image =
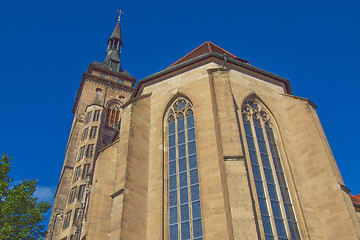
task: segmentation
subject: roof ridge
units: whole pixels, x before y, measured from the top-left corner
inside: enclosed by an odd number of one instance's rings
[[[205,42],[190,52],[183,57],[179,59],[179,60],[172,64],[167,68],[169,68],[175,65],[182,60],[197,50],[207,43],[209,41],[207,41]]]
[[[210,43],[216,47],[222,50],[228,54],[232,57],[234,58],[238,58],[238,57],[234,55],[222,48],[215,44],[211,42],[208,43]]]
[[[172,64],[167,68],[169,68],[181,63],[189,60],[195,57],[200,56],[204,54],[211,53],[217,53],[223,55],[223,54],[227,54],[229,57],[239,61],[241,61],[245,63],[247,63],[249,62],[236,56],[227,51],[213,43],[209,41],[206,41],[198,47],[193,50],[177,61]]]
[[[211,42],[209,41],[205,42],[207,43],[209,52],[212,52],[211,46]]]

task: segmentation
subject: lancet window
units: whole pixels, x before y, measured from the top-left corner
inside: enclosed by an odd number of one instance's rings
[[[255,185],[255,193],[257,196],[264,233],[266,239],[300,239],[300,236],[287,184],[284,172],[282,166],[279,152],[275,137],[276,129],[265,107],[256,98],[252,98],[245,101],[242,106],[243,120],[246,137],[250,159],[251,170]]]
[[[71,219],[71,216],[72,210],[71,210],[67,212],[64,218],[63,227],[64,229],[68,227],[69,227]]]
[[[166,171],[168,178],[168,184],[167,188],[168,192],[168,225],[169,239],[173,240],[182,239],[189,239],[198,240],[203,239],[201,211],[197,158],[194,118],[194,113],[192,104],[186,98],[178,97],[170,107],[166,118],[168,127],[167,131],[168,143],[168,159]]]
[[[89,123],[91,120],[92,112],[88,112],[90,113],[87,113],[87,115],[86,119],[85,124]]]
[[[95,126],[91,128],[90,134],[90,138],[95,138],[96,137],[97,129],[99,127]]]
[[[78,166],[75,171],[75,173],[74,177],[73,182],[76,182],[79,178],[81,170],[81,166]]]
[[[93,118],[93,121],[98,121],[99,119],[100,114],[100,110],[95,110]]]
[[[118,122],[119,122],[120,116],[121,106],[120,108],[120,103],[116,102],[118,101],[114,101],[109,103],[107,108],[106,123],[109,127],[113,127],[113,129]]]

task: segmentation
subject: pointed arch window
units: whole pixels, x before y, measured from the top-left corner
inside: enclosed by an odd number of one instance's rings
[[[106,122],[107,126],[114,128],[117,123],[119,122],[120,116],[121,107],[119,102],[115,101],[113,101],[109,103],[107,109]]]
[[[250,98],[243,103],[242,108],[244,126],[250,159],[251,170],[255,185],[255,193],[257,196],[265,238],[270,240],[276,238],[284,240],[289,239],[300,239],[300,236],[285,176],[282,166],[277,144],[275,138],[275,127],[269,116],[268,112],[258,99],[254,98]]]
[[[182,239],[189,239],[198,240],[203,239],[201,211],[197,158],[195,134],[194,115],[192,104],[186,98],[178,97],[170,107],[166,118],[168,126],[167,132],[168,138],[168,157],[167,168],[168,184],[167,188],[168,192],[168,225],[169,239],[173,240]]]

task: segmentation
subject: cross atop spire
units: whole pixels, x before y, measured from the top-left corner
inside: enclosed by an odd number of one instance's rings
[[[113,71],[118,72],[122,72],[123,70],[121,69],[120,60],[121,49],[123,44],[122,41],[121,31],[120,22],[120,14],[123,13],[120,9],[119,11],[119,20],[118,20],[114,29],[107,43],[108,47],[107,48],[106,57],[104,62],[97,64]]]
[[[125,13],[121,11],[123,10],[117,10],[119,13],[118,21],[120,21],[121,17],[122,16],[120,15]]]

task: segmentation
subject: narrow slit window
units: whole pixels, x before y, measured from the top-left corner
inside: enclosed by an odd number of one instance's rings
[[[78,209],[75,209],[73,220],[73,225],[75,225],[77,220],[79,216],[79,214],[80,208],[76,208]]]
[[[81,201],[83,197],[85,189],[85,185],[80,185],[77,198],[78,201]]]
[[[89,123],[91,120],[92,112],[88,112],[90,113],[87,113],[87,115],[86,119],[85,124]]]
[[[74,177],[73,182],[76,182],[79,178],[81,170],[81,166],[78,166],[77,168],[76,166],[75,173]]]
[[[71,219],[71,216],[72,210],[68,211],[65,215],[65,216],[63,224],[63,229],[67,228],[68,227],[69,227]]]
[[[100,114],[100,110],[95,110],[93,118],[93,121],[98,121],[99,119]]]
[[[82,158],[83,160],[85,150],[85,146],[82,146],[79,150],[78,160],[79,162]]]
[[[85,164],[84,167],[82,174],[82,179],[87,178],[85,177],[89,174],[90,168],[90,164]]]
[[[83,134],[81,140],[85,140],[86,139],[88,135],[88,130],[89,130],[87,127],[85,130],[84,128]]]
[[[92,127],[90,133],[90,138],[95,138],[96,136],[97,131],[98,127],[96,126],[94,127]]]
[[[86,158],[89,158],[93,156],[94,146],[94,144],[89,144],[87,147],[86,154]]]
[[[76,192],[77,187],[75,187],[70,190],[69,199],[68,203],[70,204],[75,200]]]

